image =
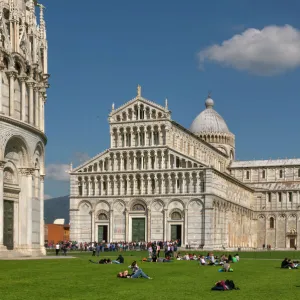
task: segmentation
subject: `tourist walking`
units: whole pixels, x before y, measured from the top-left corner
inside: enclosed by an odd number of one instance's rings
[[[60,246],[58,242],[55,247],[57,248],[55,248],[56,252],[56,256],[58,256],[60,250]]]

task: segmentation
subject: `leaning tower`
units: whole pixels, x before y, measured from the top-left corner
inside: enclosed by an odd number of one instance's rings
[[[44,180],[45,172],[44,159],[46,139],[44,121],[44,107],[46,100],[46,90],[48,86],[47,51],[46,28],[44,18],[44,7],[35,0],[0,0],[0,256],[36,256],[45,254],[44,245]],[[39,13],[39,25],[36,13]]]

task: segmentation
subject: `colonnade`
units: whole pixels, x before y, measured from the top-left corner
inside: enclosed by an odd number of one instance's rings
[[[34,80],[32,78],[28,78],[26,74],[20,74],[19,76],[17,70],[13,69],[5,70],[3,66],[0,72],[0,113],[4,114],[3,107],[3,76],[7,76],[8,80],[9,90],[9,113],[8,113],[10,117],[16,118],[16,111],[15,102],[20,101],[20,108],[21,112],[20,117],[20,121],[27,122],[31,125],[36,127],[44,132],[44,106],[46,98],[43,92],[43,88]],[[20,99],[16,99],[17,95],[15,95],[15,86],[17,80],[21,88]],[[28,100],[28,107],[26,107],[26,103]],[[27,119],[26,113],[28,113],[28,117]]]
[[[147,146],[157,146],[166,144],[166,131],[165,126],[155,125],[149,125],[147,126],[139,126],[123,127],[117,128],[113,127],[111,130],[111,148],[117,148]]]
[[[137,174],[108,175],[94,176],[79,176],[77,182],[77,187],[76,196],[95,196],[118,195],[124,196],[125,195],[140,195],[173,194],[187,194],[200,193],[204,191],[204,181],[202,172],[190,172],[175,172],[152,174],[141,173]]]
[[[146,105],[139,103],[138,104],[127,108],[127,110],[123,111],[119,114],[116,117],[116,121],[124,121],[143,120],[154,120],[159,119],[163,117],[163,113]]]
[[[114,153],[111,153],[97,162],[84,169],[84,172],[93,172],[116,171],[124,171],[147,170],[170,169],[199,167],[199,165],[191,160],[186,159],[174,154],[167,150],[162,150],[136,151],[130,150],[132,151],[126,151]]]

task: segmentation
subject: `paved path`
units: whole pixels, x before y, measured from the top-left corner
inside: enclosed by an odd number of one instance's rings
[[[76,257],[70,256],[43,256],[41,257],[12,257],[4,258],[0,258],[0,260],[45,260],[62,259],[71,259]]]

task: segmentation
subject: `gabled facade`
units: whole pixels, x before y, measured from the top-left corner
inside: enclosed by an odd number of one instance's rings
[[[253,212],[250,207],[253,202],[254,191],[244,185],[229,174],[230,155],[218,149],[197,135],[172,120],[167,101],[164,107],[142,97],[139,86],[137,96],[116,110],[113,106],[109,116],[110,128],[110,148],[71,171],[70,219],[71,223],[71,239],[78,241],[152,241],[180,239],[182,244],[208,248],[232,247],[237,243],[245,247],[255,246],[256,236],[249,233],[249,228],[255,227]],[[226,143],[225,136],[219,134],[220,142]],[[234,226],[235,222],[243,222],[244,226]]]

